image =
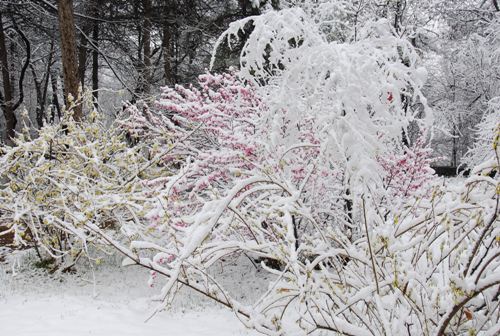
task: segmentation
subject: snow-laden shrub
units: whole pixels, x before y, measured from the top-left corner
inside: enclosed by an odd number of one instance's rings
[[[352,226],[355,217],[360,218],[359,195],[372,193],[383,184],[384,175],[377,158],[393,152],[393,144],[399,140],[403,131],[421,112],[407,108],[411,101],[426,102],[419,92],[426,72],[417,66],[417,56],[409,43],[392,35],[387,22],[373,23],[360,32],[361,40],[352,44],[328,43],[300,9],[290,9],[254,17],[234,23],[218,42],[238,36],[238,31],[252,21],[254,28],[243,49],[240,75],[206,75],[200,78],[199,88],[177,86],[173,89],[166,88],[157,106],[161,111],[156,113],[131,107],[131,117],[124,122],[125,127],[142,138],[157,138],[172,132],[175,138],[187,139],[166,160],[176,161],[182,168],[180,174],[153,182],[166,187],[168,201],[158,205],[158,212],[164,215],[164,224],[180,223],[189,227],[194,221],[194,217],[207,203],[222,196],[246,177],[258,176],[262,183],[283,186],[300,198],[314,220],[326,225]],[[269,214],[258,214],[255,225],[260,226]],[[299,217],[297,225],[309,225]],[[174,203],[178,208],[165,212]]]
[[[257,123],[265,107],[252,85],[246,85],[233,73],[215,75],[209,74],[201,75],[196,86],[185,87],[178,85],[173,88],[165,87],[159,99],[155,104],[155,111],[150,111],[147,107],[141,110],[134,106],[129,106],[124,113],[129,115],[119,122],[122,128],[142,143],[149,143],[150,139],[181,139],[169,154],[162,157],[162,163],[180,167],[179,173],[151,180],[147,182],[150,187],[162,190],[164,201],[157,203],[157,214],[152,220],[156,225],[165,224],[184,227],[189,222],[186,218],[200,211],[206,202],[212,200],[217,193],[231,187],[235,181],[261,163],[263,159],[261,145],[257,136]],[[160,150],[162,146],[149,147],[153,150]],[[163,147],[172,146],[168,144]]]
[[[498,159],[486,162],[459,188],[446,189],[434,185],[431,194],[383,214],[370,196],[361,196],[362,234],[354,240],[335,225],[324,226],[316,222],[295,191],[265,176],[254,176],[240,181],[226,195],[207,203],[193,218],[193,222],[183,228],[177,227],[174,241],[160,245],[150,241],[134,241],[129,249],[111,240],[127,257],[124,264],[138,264],[152,270],[153,278],[163,274],[169,280],[161,292],[164,299],[171,300],[178,289],[185,286],[200,292],[231,309],[244,324],[267,335],[303,335],[319,330],[351,335],[399,335],[401,331],[421,335],[446,335],[451,331],[457,334],[494,334],[498,327],[495,321],[498,313],[499,261],[499,181],[482,174],[499,165]],[[210,271],[210,267],[235,252],[243,252],[249,255],[270,257],[280,262],[281,269],[270,269],[264,261],[261,266],[273,275],[267,288],[257,300],[244,304],[230,294]],[[297,220],[309,221],[308,229],[296,231]],[[248,227],[251,234],[241,235],[243,227]]]
[[[491,149],[493,145],[494,150],[499,143],[500,133],[500,96],[490,101],[488,110],[484,114],[481,120],[475,128],[476,131],[475,140],[472,146],[464,157],[463,162],[467,167],[473,167],[487,160],[494,154]]]
[[[155,165],[155,159],[141,146],[129,147],[123,134],[104,127],[97,114],[94,112],[79,124],[69,116],[57,124],[44,126],[34,138],[27,133],[19,135],[15,140],[15,146],[0,148],[0,221],[6,230],[0,234],[14,233],[14,241],[20,248],[34,246],[42,259],[47,259],[60,265],[71,265],[74,259],[86,254],[89,246],[96,243],[102,247],[106,242],[97,242],[93,231],[106,228],[112,228],[122,232],[122,237],[135,236],[146,230],[144,216],[147,211],[147,201],[156,195],[142,183],[144,178],[154,178],[165,172]]]
[[[378,162],[380,157],[389,158],[404,129],[418,115],[405,103],[425,100],[420,94],[424,71],[418,68],[416,55],[408,43],[392,36],[384,21],[373,24],[363,32],[361,41],[345,45],[325,42],[301,11],[291,10],[251,18],[254,28],[243,51],[242,70],[237,78],[233,75],[206,75],[200,79],[200,89],[180,87],[166,90],[157,107],[169,112],[154,114],[162,124],[150,123],[153,129],[186,129],[188,146],[163,158],[167,161],[175,159],[180,166],[179,173],[154,182],[163,191],[154,220],[156,230],[126,247],[106,237],[127,256],[123,264],[139,264],[168,278],[161,295],[165,303],[171,302],[180,287],[186,286],[232,309],[244,324],[268,335],[306,334],[319,330],[355,335],[376,334],[444,334],[446,330],[471,331],[495,329],[492,317],[498,310],[496,295],[498,284],[497,242],[498,182],[492,178],[473,177],[459,190],[445,190],[437,186],[426,185],[431,192],[420,192],[429,177],[427,151],[421,143],[406,152],[409,162],[405,169],[415,168],[415,181],[405,181],[400,172]],[[210,274],[211,267],[235,252],[263,258],[262,267],[275,276],[256,302],[243,304]],[[258,104],[249,104],[241,97],[242,87],[248,88]],[[398,174],[399,184],[387,187],[387,172]],[[226,37],[247,26],[245,20],[232,26]],[[393,197],[398,193],[399,203],[380,202],[381,197]],[[226,174],[207,179],[213,171],[224,171],[230,165]],[[253,146],[246,154],[244,146],[233,146],[234,141]],[[234,161],[215,159],[227,153]],[[132,128],[146,130],[150,127],[144,123]],[[135,110],[137,120],[142,119],[139,110]],[[266,266],[272,260],[275,268]]]
[[[378,161],[383,168],[384,176],[383,180],[384,184],[384,188],[388,190],[390,198],[399,199],[401,198],[406,200],[413,196],[420,197],[425,195],[429,191],[432,181],[436,178],[434,171],[431,167],[431,163],[435,160],[432,156],[432,150],[426,142],[425,136],[421,135],[411,146],[404,145],[403,148],[395,153],[390,153],[378,158]]]

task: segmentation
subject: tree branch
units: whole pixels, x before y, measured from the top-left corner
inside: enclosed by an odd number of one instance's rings
[[[22,103],[24,99],[24,80],[26,72],[30,63],[31,53],[31,46],[30,42],[24,33],[19,29],[13,20],[13,28],[23,41],[25,45],[26,51],[26,58],[21,71],[18,84],[19,94],[18,100],[14,104],[12,108],[14,112]]]

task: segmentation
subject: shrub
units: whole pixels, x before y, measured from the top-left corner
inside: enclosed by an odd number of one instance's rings
[[[1,221],[7,225],[5,233],[14,233],[14,242],[19,246],[35,247],[41,259],[47,258],[56,260],[57,267],[72,265],[74,260],[87,253],[89,246],[96,244],[102,248],[105,244],[96,239],[94,229],[112,227],[119,229],[124,237],[139,235],[145,230],[143,218],[147,208],[147,200],[155,194],[143,184],[143,178],[153,179],[163,173],[147,156],[143,146],[129,147],[122,133],[111,131],[98,120],[99,116],[94,112],[79,124],[69,117],[54,125],[45,125],[34,138],[27,133],[19,135],[15,140],[15,147],[1,147],[0,166],[0,211]]]

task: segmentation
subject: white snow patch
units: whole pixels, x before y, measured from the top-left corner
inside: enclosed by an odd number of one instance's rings
[[[185,291],[179,295],[172,310],[159,313],[147,322],[145,322],[158,303],[150,299],[158,294],[159,287],[147,288],[148,272],[136,267],[121,268],[108,264],[96,266],[95,273],[96,282],[94,287],[91,269],[81,270],[76,274],[64,274],[59,277],[50,276],[40,271],[31,271],[28,266],[13,277],[10,265],[0,263],[0,335],[13,336],[81,336],[85,335],[104,336],[146,336],[150,335],[187,336],[257,336],[256,332],[247,330],[231,312],[195,294]]]

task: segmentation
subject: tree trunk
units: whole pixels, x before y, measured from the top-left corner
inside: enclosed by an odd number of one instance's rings
[[[451,165],[456,168],[458,164],[458,135],[457,128],[458,128],[454,123],[453,127],[452,136],[452,156]]]
[[[82,33],[80,36],[80,45],[78,48],[78,78],[82,89],[82,91],[85,85],[85,77],[87,58],[87,39]],[[89,31],[88,27],[87,29],[84,29],[85,34],[88,36]]]
[[[500,11],[500,7],[498,1],[499,0],[492,0],[494,7],[496,11]]]
[[[162,40],[163,47],[164,69],[165,81],[165,85],[172,85],[173,83],[172,69],[171,60],[172,55],[171,54],[171,32],[170,27],[167,21],[165,21],[163,27],[163,42]]]
[[[36,99],[37,103],[35,111],[35,115],[38,127],[40,129],[43,125],[43,118],[42,97],[42,80],[39,80],[36,71],[35,67],[31,64],[30,63],[30,67],[32,74],[33,80],[35,87],[36,95]]]
[[[404,10],[402,1],[401,0],[397,0],[395,4],[394,13],[394,26],[395,30],[399,35],[401,32],[402,28],[403,10]]]
[[[96,22],[93,27],[92,35],[92,39],[95,46],[94,50],[92,52],[92,92],[94,105],[97,109],[98,103],[99,76],[98,74],[99,68],[99,53],[97,49],[96,49],[99,45],[99,26]]]
[[[51,68],[53,64],[53,60],[52,62],[54,51],[54,42],[52,39],[51,43],[50,47],[51,47],[48,61],[44,80],[45,80],[42,95],[41,109],[43,114],[45,111],[45,107],[47,100],[47,96],[48,88],[50,77]],[[46,115],[45,116],[46,121],[48,119]]]
[[[2,73],[3,87],[4,92],[2,106],[3,111],[6,122],[6,129],[5,140],[7,144],[13,144],[12,139],[15,135],[15,129],[17,122],[13,107],[14,102],[13,99],[13,93],[10,76],[9,70],[8,53],[6,46],[5,39],[5,35],[3,25],[2,16],[0,12],[0,53]]]
[[[260,9],[258,6],[254,6],[252,1],[248,0],[239,0],[239,4],[242,12],[242,16],[245,17],[249,16],[258,15],[260,14]],[[272,5],[274,6],[276,1],[273,1]]]
[[[57,115],[58,117],[60,121],[62,116],[61,113],[61,109],[57,93],[58,90],[57,85],[57,75],[51,72],[50,75],[51,80],[52,98],[52,105],[51,122],[54,122],[56,113],[57,111]]]
[[[30,66],[32,71],[32,75],[34,80],[37,96],[36,119],[38,128],[41,128],[43,125],[43,120],[47,119],[45,115],[45,109],[48,86],[50,78],[50,73],[51,67],[53,63],[52,61],[54,46],[54,42],[52,39],[50,46],[50,51],[45,72],[41,80],[38,80],[35,67],[31,63]]]
[[[144,88],[144,93],[149,94],[151,90],[150,88],[151,82],[151,30],[152,26],[151,17],[152,16],[151,9],[151,0],[144,0],[144,14],[143,37],[143,48],[144,70],[143,74]]]
[[[78,77],[83,91],[85,84],[85,76],[87,65],[87,60],[89,51],[88,48],[88,40],[90,35],[95,33],[95,27],[99,24],[88,19],[83,20],[83,28],[80,34],[80,45],[78,49]],[[85,10],[87,14],[91,17],[97,18],[99,14],[98,7],[98,0],[91,0],[85,3],[86,7]],[[91,39],[95,40],[94,35]],[[90,42],[94,44],[94,41]]]
[[[82,116],[82,107],[80,103],[75,103],[78,98],[78,78],[77,53],[75,33],[75,28],[73,12],[72,0],[58,0],[58,14],[61,42],[62,60],[65,91],[65,97],[67,108],[69,108],[73,105],[73,116],[76,121],[81,120]]]

